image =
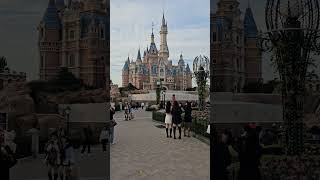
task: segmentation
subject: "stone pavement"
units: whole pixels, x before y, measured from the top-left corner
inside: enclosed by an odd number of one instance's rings
[[[115,139],[117,143],[111,146],[110,153],[111,158],[110,166],[111,180],[205,180],[209,179],[209,146],[206,144],[192,137],[182,137],[181,141],[178,139],[166,138],[165,129],[156,127],[157,123],[152,120],[150,112],[146,112],[141,110],[134,111],[135,118],[130,121],[124,121],[123,112],[117,113],[115,117],[118,124],[115,128]],[[92,154],[88,155],[79,155],[78,168],[79,180],[107,180],[106,171],[108,158],[107,153],[103,153],[100,146],[96,146],[92,148]],[[43,161],[43,157],[36,159],[27,158],[19,161],[17,165],[11,169],[11,180],[47,180],[47,172],[46,167]]]
[[[77,166],[79,178],[78,180],[106,180],[107,178],[106,167],[107,169],[107,160],[109,159],[106,152],[102,152],[101,147],[95,146],[91,148],[91,154],[85,154],[81,155],[78,151],[78,161]],[[37,159],[27,158],[20,160],[17,165],[13,167],[10,171],[11,176],[11,180],[48,180],[47,175],[47,169],[44,163],[43,159],[44,159],[43,155]]]
[[[140,110],[135,110],[134,114],[135,118],[130,121],[124,121],[124,117],[123,112],[118,113],[114,116],[118,124],[115,128],[115,139],[117,143],[115,145],[111,145],[111,160],[110,164],[111,168],[111,179],[114,180],[208,180],[210,172],[210,163],[209,159],[210,155],[210,146],[192,137],[184,137],[180,140],[166,137],[165,129],[155,127],[160,124],[153,121],[152,122],[151,113]]]

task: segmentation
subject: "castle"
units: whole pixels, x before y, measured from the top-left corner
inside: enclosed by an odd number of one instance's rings
[[[65,67],[84,83],[85,85],[98,88],[105,88],[106,84],[106,74],[108,74],[109,52],[109,21],[108,17],[109,7],[109,1],[103,0],[67,0],[67,3],[63,0],[49,0],[49,3],[44,15],[38,27],[39,34],[38,41],[40,64],[39,62],[40,76],[40,80],[52,80],[57,76],[61,68]]]
[[[260,49],[258,47],[258,32],[257,28],[250,5],[247,8],[244,16],[244,20],[242,20],[241,13],[239,6],[239,2],[236,0],[221,0],[217,3],[218,7],[216,12],[211,14],[211,59],[214,65],[214,91],[219,92],[242,92],[243,87],[247,84],[262,82],[262,78],[261,67],[262,57]]]
[[[151,41],[150,46],[144,52],[143,57],[141,57],[140,48],[139,48],[136,60],[130,62],[129,56],[125,63],[122,72],[122,86],[125,87],[130,83],[139,89],[148,90],[153,90],[157,88],[157,83],[160,82],[163,89],[170,90],[185,90],[192,87],[192,73],[188,64],[184,61],[182,53],[177,65],[173,65],[171,60],[169,60],[169,49],[167,43],[168,26],[163,13],[161,28],[160,33],[160,49],[158,50],[156,46],[152,27]]]

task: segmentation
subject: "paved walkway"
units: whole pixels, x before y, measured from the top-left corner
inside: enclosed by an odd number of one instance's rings
[[[134,111],[135,117],[132,121],[124,121],[123,112],[115,114],[115,118],[118,124],[115,128],[116,138],[117,143],[111,146],[111,179],[114,180],[176,180],[208,180],[210,172],[209,164],[210,146],[192,137],[184,137],[180,140],[166,137],[165,129],[162,129],[155,126],[159,123],[152,121],[151,112],[147,112],[140,110]]]
[[[132,121],[124,121],[123,112],[115,114],[115,117],[118,124],[115,128],[116,135],[115,139],[117,143],[111,146],[110,153],[111,157],[110,161],[111,169],[111,180],[209,180],[209,146],[206,144],[192,137],[184,137],[180,140],[178,139],[166,138],[165,129],[156,127],[157,123],[152,120],[150,112],[146,112],[141,110],[134,111],[135,117]],[[100,146],[96,146],[92,148],[92,154],[88,155],[79,155],[78,169],[80,180],[107,180],[106,172],[108,156],[102,152]],[[11,180],[47,180],[47,172],[46,167],[43,161],[43,157],[36,159],[28,158],[20,161],[16,166],[11,169]]]
[[[107,153],[103,153],[100,146],[96,146],[91,149],[92,153],[88,155],[88,154],[78,155],[78,174],[80,178],[78,180],[107,180],[106,165],[108,158]],[[47,175],[47,169],[44,163],[43,159],[44,159],[43,155],[37,159],[26,158],[19,161],[17,165],[12,168],[10,173],[11,175],[11,180],[48,180]]]

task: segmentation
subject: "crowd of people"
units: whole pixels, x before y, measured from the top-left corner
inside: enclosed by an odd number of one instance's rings
[[[168,101],[166,104],[165,109],[166,114],[165,119],[166,132],[167,138],[172,138],[172,129],[173,131],[173,138],[176,139],[176,129],[178,128],[179,133],[179,137],[177,138],[181,139],[182,124],[183,124],[184,130],[184,136],[190,137],[190,132],[192,120],[192,107],[191,102],[188,102],[184,105],[180,104],[176,101],[174,97],[173,98],[172,102]],[[182,118],[182,114],[184,111],[184,119]]]
[[[237,179],[242,180],[257,180],[261,179],[260,171],[259,169],[260,163],[260,159],[262,155],[264,145],[269,145],[277,141],[276,135],[276,131],[271,129],[264,130],[260,126],[256,126],[253,122],[244,126],[243,131],[240,137],[233,137],[231,130],[226,129],[222,132],[214,131],[213,138],[214,139],[213,146],[213,165],[212,163],[213,171],[213,175],[214,179],[228,180],[229,173],[227,169],[231,164],[233,162],[240,162],[239,174]]]

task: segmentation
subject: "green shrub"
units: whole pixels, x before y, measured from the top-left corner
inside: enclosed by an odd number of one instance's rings
[[[164,123],[165,121],[165,113],[163,112],[153,111],[152,116],[153,120],[157,121],[162,122]]]

